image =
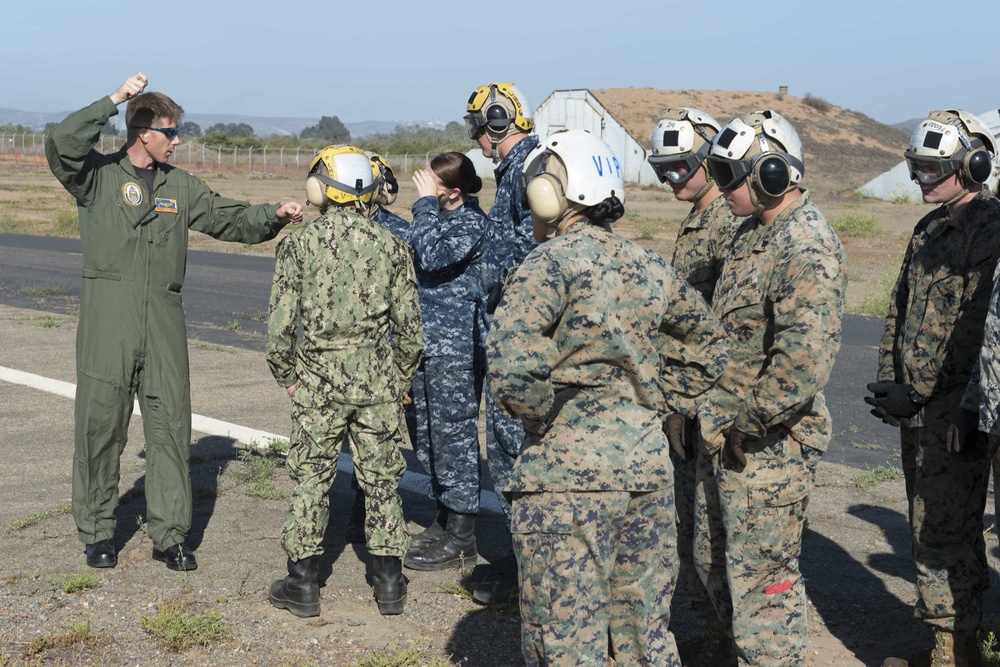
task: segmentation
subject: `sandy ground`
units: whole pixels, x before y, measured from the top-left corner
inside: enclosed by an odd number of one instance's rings
[[[410,573],[410,596],[404,616],[389,618],[378,616],[368,582],[370,559],[362,548],[344,543],[343,532],[352,497],[346,475],[339,476],[331,495],[333,510],[321,572],[324,581],[322,617],[307,622],[271,608],[265,597],[269,582],[283,573],[284,560],[278,540],[291,484],[278,458],[270,476],[275,500],[253,496],[247,475],[246,448],[229,438],[196,433],[191,454],[196,506],[192,543],[197,547],[200,566],[194,573],[172,573],[150,558],[151,543],[143,531],[145,513],[142,420],[134,417],[130,443],[123,454],[118,530],[119,566],[111,571],[87,569],[69,511],[72,400],[0,380],[0,464],[9,474],[0,492],[0,665],[135,665],[156,663],[180,665],[462,665],[507,667],[519,664],[517,608],[483,609],[468,599],[468,582],[481,574],[481,564],[501,554],[499,517],[490,514],[479,520],[480,568],[464,572]],[[855,469],[822,462],[810,505],[801,562],[810,602],[808,666],[880,665],[886,655],[909,655],[930,649],[930,635],[912,620],[914,568],[909,557],[905,496],[901,479],[863,486]],[[260,353],[195,343],[191,347],[194,412],[277,434],[289,430],[287,400],[273,383]],[[0,365],[72,383],[74,317],[0,306]],[[163,602],[183,602],[188,614],[217,615],[229,632],[227,639],[175,653],[159,646],[141,625]],[[686,601],[677,598],[672,626],[690,667],[709,665],[699,648],[700,625],[685,612]],[[410,531],[418,531],[431,520],[433,505],[423,494],[403,491]],[[77,575],[94,575],[94,588],[66,594],[62,586]],[[419,656],[414,662],[367,662],[403,651]],[[997,619],[996,595],[989,595],[987,619]],[[992,569],[997,567],[995,538],[989,536]],[[89,629],[85,640],[71,641],[83,623]]]

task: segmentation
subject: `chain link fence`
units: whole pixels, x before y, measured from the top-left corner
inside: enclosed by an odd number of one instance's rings
[[[194,142],[182,142],[176,147],[170,163],[193,172],[218,172],[238,174],[276,174],[301,175],[308,167],[318,151],[310,148],[264,147],[252,148],[214,147]],[[44,145],[45,135],[41,133],[0,133],[0,160],[17,162],[21,161],[44,162]],[[397,174],[407,174],[429,162],[433,154],[419,154],[389,155],[383,156]],[[125,140],[122,136],[102,135],[93,148],[102,153],[111,153],[120,149]]]

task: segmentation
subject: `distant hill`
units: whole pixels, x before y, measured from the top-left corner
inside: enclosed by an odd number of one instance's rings
[[[295,117],[267,117],[232,114],[202,114],[195,112],[185,113],[184,120],[196,123],[204,130],[218,123],[246,123],[253,127],[255,136],[282,135],[298,135],[304,128],[316,125],[320,118]],[[11,124],[29,127],[40,132],[47,123],[62,121],[71,111],[57,112],[34,112],[12,109],[0,108],[0,125]],[[430,120],[417,122],[409,121],[359,121],[353,122],[343,121],[353,137],[363,137],[375,134],[388,134],[393,132],[397,126],[416,126],[442,128],[446,125],[446,121]],[[111,120],[120,131],[124,128],[124,115],[120,114]]]
[[[802,141],[806,159],[806,174],[803,182],[808,187],[820,186],[825,190],[836,192],[851,190],[898,164],[908,143],[909,133],[879,122],[863,114],[814,100],[809,103],[803,98],[770,92],[740,91],[663,90],[643,88],[591,90],[593,94],[643,147],[648,149],[650,136],[661,111],[670,107],[689,106],[701,109],[714,117],[722,124],[751,111],[772,109],[783,115],[794,126]]]
[[[920,117],[921,118],[914,118],[900,122],[892,124],[892,127],[902,130],[910,134],[924,118]]]

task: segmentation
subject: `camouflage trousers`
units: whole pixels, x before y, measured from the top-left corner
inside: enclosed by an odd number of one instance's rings
[[[512,529],[519,571],[523,656],[527,666],[606,666],[610,649],[618,667],[680,667],[675,641],[669,630],[670,604],[677,577],[675,512],[672,487],[652,492],[596,491],[514,493]]]
[[[986,557],[983,524],[989,474],[994,442],[984,434],[970,440],[959,454],[949,453],[946,448],[946,436],[951,417],[959,408],[957,395],[932,400],[922,410],[923,425],[919,427],[901,426],[902,465],[906,484],[911,532],[911,545],[917,569],[918,599],[914,613],[916,618],[931,627],[963,633],[975,633],[980,624],[983,608],[983,594],[989,587],[989,571]]]
[[[441,505],[457,513],[475,514],[479,511],[480,488],[480,453],[478,429],[479,406],[483,387],[483,368],[481,364],[474,368],[473,359],[446,357],[425,358],[412,383],[412,410],[408,409],[407,419],[416,456],[424,470],[431,478],[431,496]]]
[[[290,559],[297,560],[323,553],[322,542],[329,520],[329,492],[336,476],[338,458],[346,437],[353,459],[355,475],[365,499],[365,531],[367,550],[373,555],[402,557],[409,547],[410,537],[405,527],[398,485],[406,466],[398,447],[402,444],[400,407],[397,402],[364,406],[341,404],[313,407],[293,403],[293,429],[287,464],[290,476],[296,485],[291,497],[289,513],[282,531],[282,546]],[[349,515],[349,506],[342,509]]]
[[[690,600],[690,612],[694,617],[706,619],[715,612],[707,590],[696,570],[694,559],[694,537],[696,506],[696,484],[697,460],[692,458],[682,459],[672,449],[670,454],[674,470],[674,483],[677,520],[677,549],[679,565],[678,589],[683,590]]]
[[[783,427],[743,444],[748,464],[742,471],[724,450],[710,458],[699,454],[695,522],[695,563],[721,622],[735,641],[740,666],[787,667],[804,665],[807,633],[807,599],[798,563],[804,518],[809,495],[815,483],[816,468],[822,452],[799,444]]]
[[[500,506],[509,524],[511,519],[511,507],[501,492],[506,486],[511,476],[516,459],[520,452],[526,434],[521,422],[510,417],[495,401],[487,382],[485,390],[486,430],[486,441],[487,463]]]

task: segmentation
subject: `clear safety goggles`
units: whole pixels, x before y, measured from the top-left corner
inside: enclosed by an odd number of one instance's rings
[[[721,190],[736,190],[753,170],[754,159],[736,160],[731,160],[717,156],[709,155],[706,160],[707,169]]]
[[[931,158],[917,158],[906,155],[906,160],[909,170],[911,179],[916,180],[925,185],[933,185],[945,179],[961,168],[961,160],[952,159],[942,160]]]
[[[476,141],[485,131],[487,121],[484,115],[480,112],[470,112],[464,116],[465,126],[471,140]]]

